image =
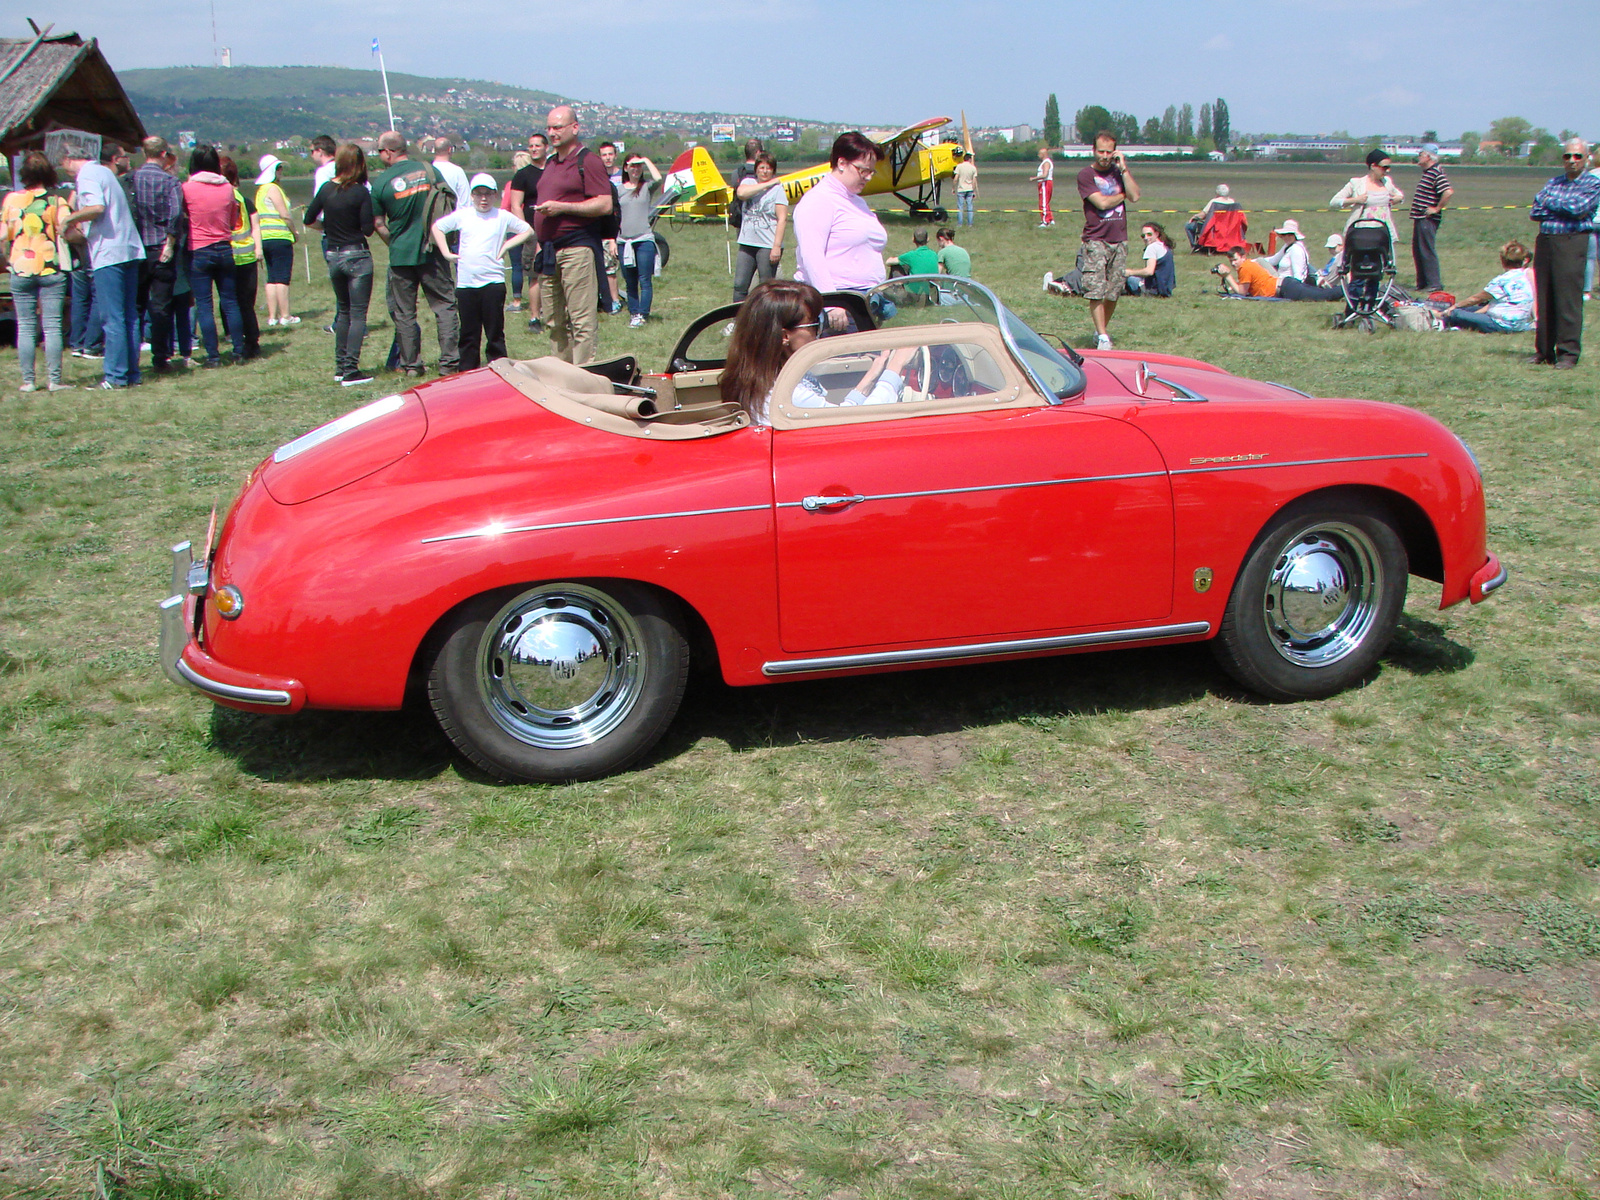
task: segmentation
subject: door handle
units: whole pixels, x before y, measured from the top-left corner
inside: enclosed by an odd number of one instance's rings
[[[865,500],[865,495],[845,495],[841,496],[806,496],[801,503],[804,510],[814,512],[826,509],[840,508],[859,503]]]

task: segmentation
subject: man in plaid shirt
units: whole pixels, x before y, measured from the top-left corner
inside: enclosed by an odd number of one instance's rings
[[[132,175],[134,219],[145,247],[145,259],[140,265],[137,298],[138,312],[149,315],[152,364],[156,373],[166,372],[173,339],[173,295],[179,263],[178,250],[184,228],[182,190],[175,174],[176,158],[164,138],[152,136],[142,143],[146,162]]]
[[[1528,360],[1532,364],[1552,364],[1558,369],[1574,369],[1580,358],[1583,311],[1582,289],[1589,237],[1596,231],[1596,211],[1600,206],[1600,178],[1585,172],[1589,146],[1583,139],[1573,138],[1563,146],[1564,174],[1549,181],[1536,195],[1530,215],[1540,226],[1534,257],[1537,316],[1535,355]]]

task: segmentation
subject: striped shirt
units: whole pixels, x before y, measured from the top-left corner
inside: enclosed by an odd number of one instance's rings
[[[1417,184],[1413,194],[1413,201],[1408,214],[1413,220],[1432,215],[1437,217],[1443,214],[1428,214],[1427,209],[1438,207],[1442,196],[1451,186],[1442,166],[1436,162],[1424,171]]]
[[[1540,233],[1550,235],[1596,232],[1596,210],[1600,205],[1600,178],[1591,173],[1586,173],[1569,180],[1564,174],[1551,179],[1536,195],[1529,218],[1540,223]]]

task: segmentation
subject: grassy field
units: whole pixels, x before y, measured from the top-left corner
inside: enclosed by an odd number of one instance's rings
[[[1439,416],[1473,445],[1488,479],[1491,543],[1513,570],[1511,584],[1487,605],[1437,612],[1438,587],[1415,579],[1399,638],[1366,686],[1321,703],[1263,705],[1229,685],[1202,647],[1123,652],[743,691],[700,685],[661,748],[635,773],[571,787],[491,787],[460,767],[425,716],[312,714],[280,721],[217,710],[162,681],[153,649],[171,542],[194,536],[270,448],[360,401],[332,384],[327,282],[296,275],[294,331],[266,331],[260,362],[166,378],[120,394],[18,395],[15,358],[0,358],[0,1034],[0,1195],[33,1197],[656,1198],[1433,1197],[1600,1197],[1600,815],[1596,366],[1560,374],[1523,367],[1532,337],[1332,333],[1322,306],[1228,303],[1207,295],[1199,260],[1180,254],[1177,297],[1123,303],[1111,327],[1120,347],[1181,352],[1317,393],[1393,399]],[[1043,232],[1018,213],[961,232],[977,274],[1042,330],[1088,342],[1084,305],[1041,294],[1039,273],[1072,260],[1077,220]],[[659,363],[684,322],[728,295],[722,230],[682,227],[649,328],[603,318],[602,348]],[[1470,292],[1495,273],[1494,245],[1532,230],[1524,212],[1453,215],[1440,238],[1447,285]],[[1313,171],[1305,184],[1228,169],[1251,207],[1327,200],[1343,171]],[[1148,207],[1178,207],[1208,194],[1215,171],[1149,172]],[[1461,172],[1462,203],[1526,203],[1531,178]],[[547,343],[516,328],[513,355],[541,354]],[[1306,218],[1317,240],[1336,216]],[[389,342],[380,321],[366,362]]]

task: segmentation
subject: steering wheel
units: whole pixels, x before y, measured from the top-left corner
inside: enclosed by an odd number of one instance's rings
[[[932,384],[934,380],[932,358],[929,347],[919,346],[915,357],[906,369],[903,385],[898,402],[902,403],[930,399]]]

